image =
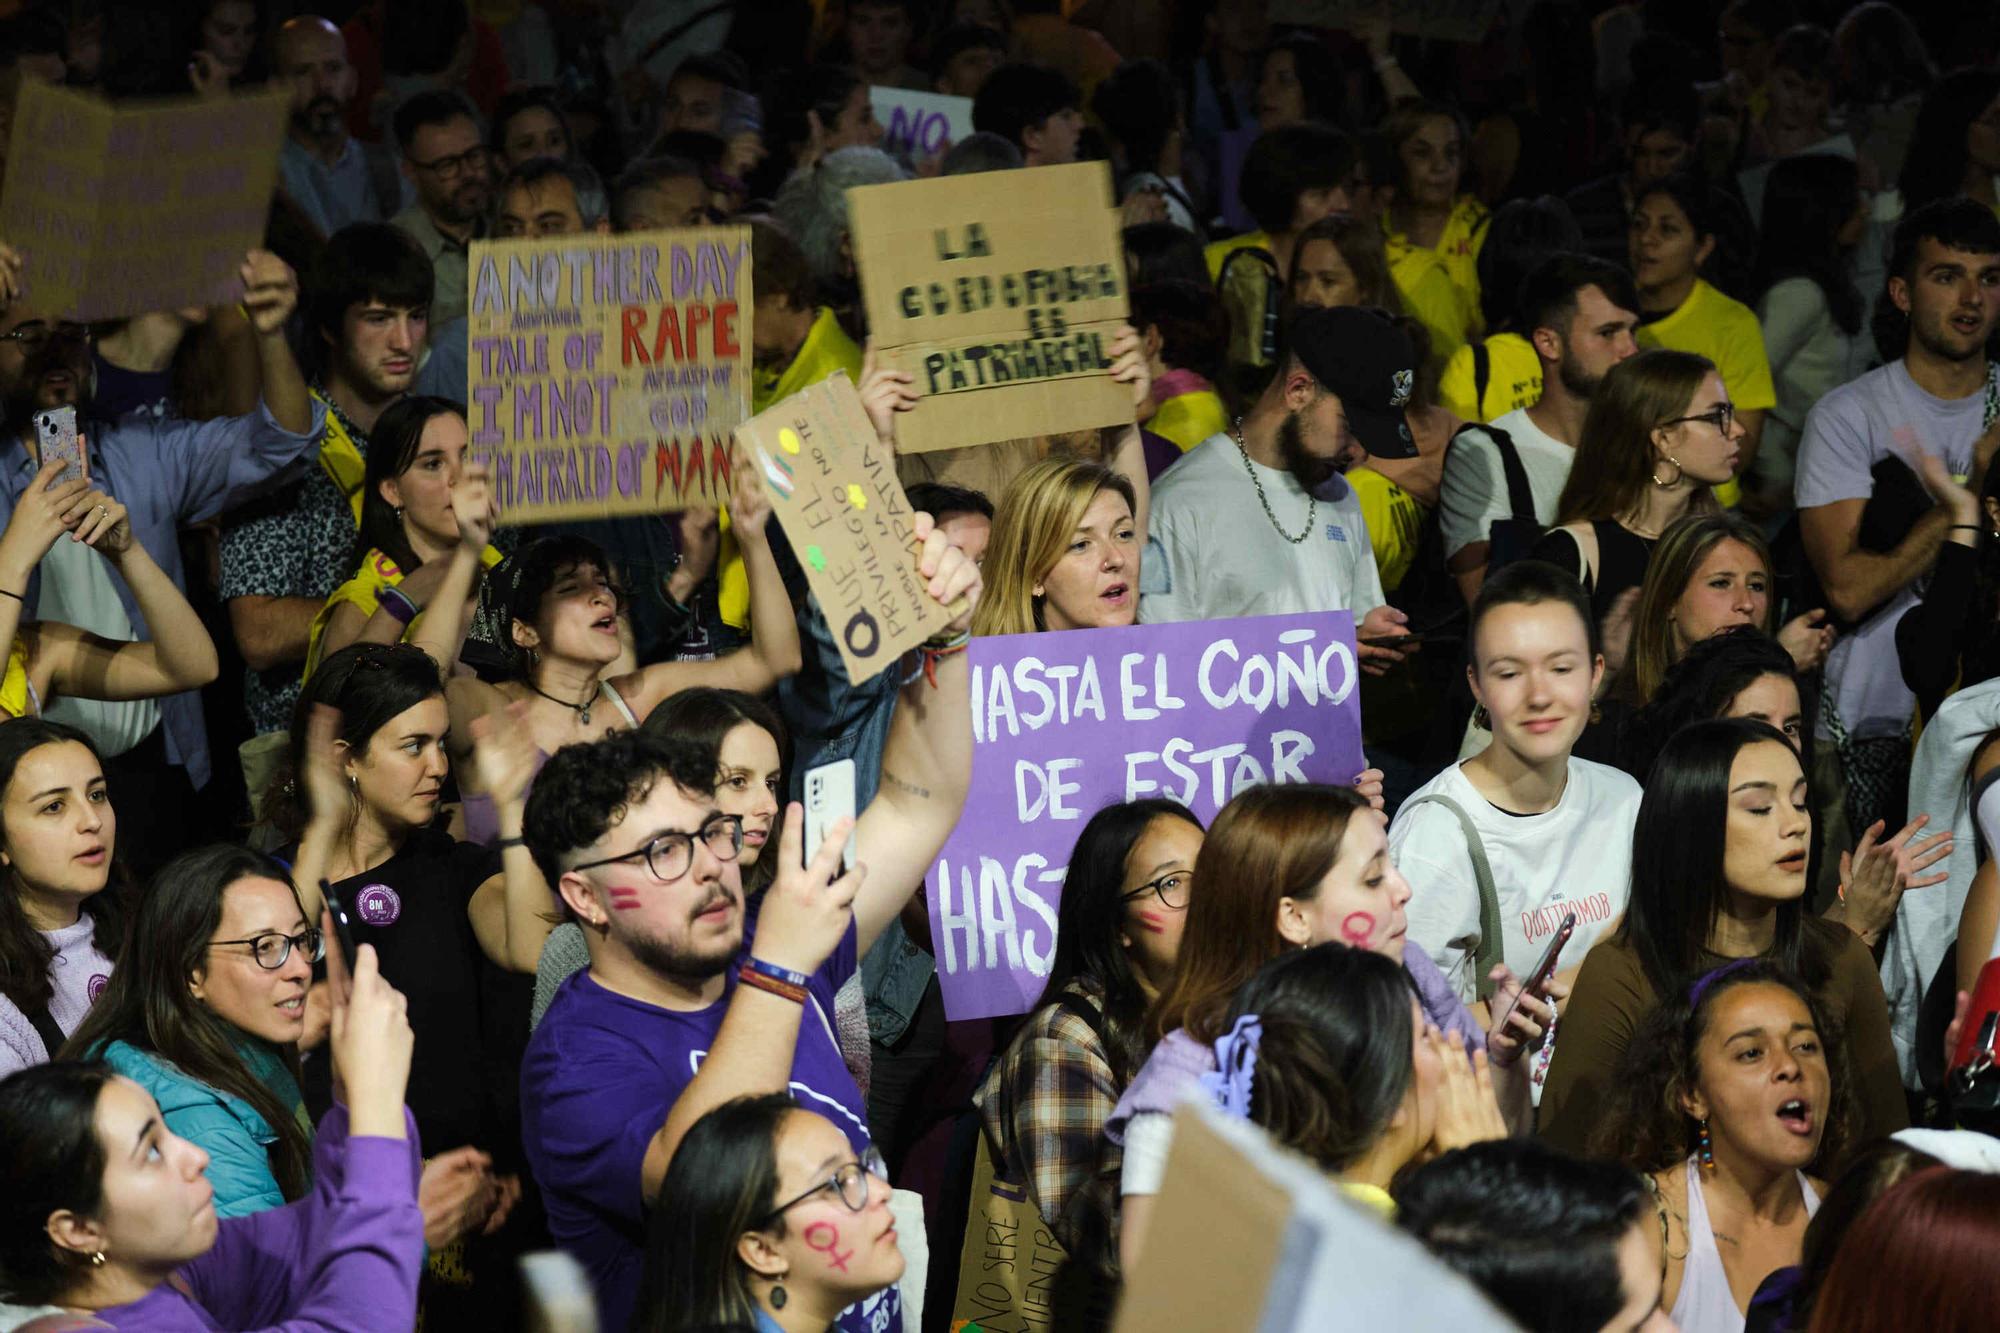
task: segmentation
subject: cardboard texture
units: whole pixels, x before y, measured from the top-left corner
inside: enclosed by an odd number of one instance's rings
[[[933,949],[946,1015],[951,1021],[1025,1013],[1042,992],[1053,961],[1061,886],[1077,836],[1090,816],[1108,804],[1154,795],[1179,799],[1207,825],[1237,791],[1265,782],[1348,783],[1364,768],[1352,614],[1343,611],[978,638],[971,643],[974,762],[968,805],[926,880]]]
[[[1332,1329],[1393,1329],[1401,1333],[1503,1333],[1516,1327],[1467,1282],[1371,1211],[1348,1200],[1317,1166],[1277,1145],[1258,1127],[1229,1117],[1208,1103],[1192,1099],[1175,1114],[1173,1146],[1138,1264],[1127,1275],[1113,1333],[1144,1333],[1165,1328],[1181,1333],[1317,1333]]]
[[[470,251],[468,349],[471,447],[491,469],[501,518],[509,525],[668,511],[723,502],[728,493],[730,433],[749,415],[753,289],[748,228],[724,227],[474,243]]]
[[[1416,36],[1460,42],[1478,42],[1484,38],[1498,12],[1501,0],[1270,0],[1271,21],[1329,28],[1350,28],[1362,20],[1388,13],[1392,31]]]
[[[246,252],[261,245],[288,113],[289,94],[283,91],[120,107],[68,89],[27,80],[16,104],[4,194],[0,199],[0,236],[24,254],[25,301],[52,316],[83,321],[117,318],[162,309],[235,303],[243,296],[239,274]]]
[[[870,86],[870,102],[875,115],[884,128],[883,151],[904,154],[913,158],[937,154],[972,134],[972,98],[883,86]]]
[[[923,452],[1134,422],[1130,390],[1108,378],[1109,347],[1129,308],[1118,211],[1113,205],[1109,167],[1102,162],[862,186],[847,192],[852,236],[878,364],[911,373],[921,400],[896,423],[899,450]]]
[[[860,684],[896,663],[901,656],[941,631],[957,613],[932,600],[917,570],[910,505],[895,471],[893,454],[880,444],[855,388],[843,371],[782,401],[738,427],[739,465],[756,468],[779,521],[831,628],[850,679]]]

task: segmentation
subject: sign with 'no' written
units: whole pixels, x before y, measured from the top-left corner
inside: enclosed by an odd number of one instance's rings
[[[970,650],[975,765],[966,809],[926,881],[932,941],[947,1017],[956,1020],[1023,1013],[1040,995],[1054,957],[1060,889],[1077,836],[1092,814],[1112,803],[1159,795],[1181,801],[1206,825],[1236,792],[1265,782],[1350,784],[1363,768],[1353,618],[1345,611],[973,639]]]
[[[728,494],[730,433],[749,413],[752,297],[749,229],[729,227],[473,243],[469,263],[468,364],[472,451],[490,467],[502,520],[514,524],[666,511],[721,502]]]

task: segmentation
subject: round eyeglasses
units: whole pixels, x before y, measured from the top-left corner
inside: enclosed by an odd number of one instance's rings
[[[850,1211],[860,1213],[867,1208],[870,1193],[869,1176],[888,1182],[888,1175],[885,1160],[877,1148],[871,1145],[863,1151],[858,1160],[844,1164],[836,1169],[830,1177],[767,1213],[755,1225],[761,1228],[799,1204],[824,1191],[832,1190]]]
[[[1176,870],[1119,895],[1122,902],[1129,902],[1151,891],[1165,908],[1172,910],[1184,910],[1188,904],[1192,875],[1190,871]]]
[[[654,877],[664,883],[674,883],[688,872],[692,865],[694,841],[699,840],[718,860],[733,861],[738,858],[742,845],[742,818],[734,815],[715,815],[695,832],[669,831],[658,834],[642,846],[629,852],[572,867],[578,871],[643,857]]]

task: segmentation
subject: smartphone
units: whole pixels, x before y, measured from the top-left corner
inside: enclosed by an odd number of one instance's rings
[[[41,462],[44,466],[53,461],[62,461],[66,464],[53,480],[52,485],[60,485],[86,475],[74,406],[65,406],[38,412],[35,417]]]
[[[324,894],[326,905],[334,927],[344,964],[351,974],[356,958],[356,947],[350,917],[334,886],[328,883]]]
[[[1546,986],[1555,971],[1563,948],[1573,935],[1577,922],[1576,914],[1572,911],[1564,916],[1547,946],[1543,955],[1508,1009],[1492,1027],[1493,1033],[1503,1031],[1522,995]]]
[[[807,772],[804,785],[804,854],[808,862],[823,843],[829,828],[840,818],[852,819],[856,813],[856,767],[853,759],[842,759],[813,768]],[[854,833],[850,830],[842,858],[842,872],[854,865],[856,851]]]
[[[1996,1022],[1996,1015],[2000,1015],[2000,958],[1994,958],[1983,965],[1975,980],[1957,1047],[1952,1056],[1950,1068],[1954,1071],[1967,1067],[1982,1055],[2000,1060],[2000,1050],[1996,1050],[1996,1042],[2000,1042],[2000,1022]]]
[[[1464,642],[1462,634],[1419,633],[1407,635],[1362,639],[1358,642],[1365,646],[1407,650],[1428,646],[1458,647]]]
[[[526,1300],[526,1327],[533,1333],[598,1333],[595,1302],[589,1278],[575,1258],[566,1252],[551,1250],[523,1255],[518,1261]]]

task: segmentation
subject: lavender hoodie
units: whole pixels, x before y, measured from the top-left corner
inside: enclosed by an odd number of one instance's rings
[[[315,1145],[315,1192],[294,1204],[220,1222],[216,1244],[138,1302],[96,1312],[95,1319],[108,1327],[152,1333],[216,1333],[257,1330],[267,1333],[371,1333],[415,1327],[417,1284],[424,1260],[423,1221],[416,1199],[422,1160],[414,1123],[406,1109],[406,1140],[348,1136],[348,1110],[337,1103],[321,1122]]]

